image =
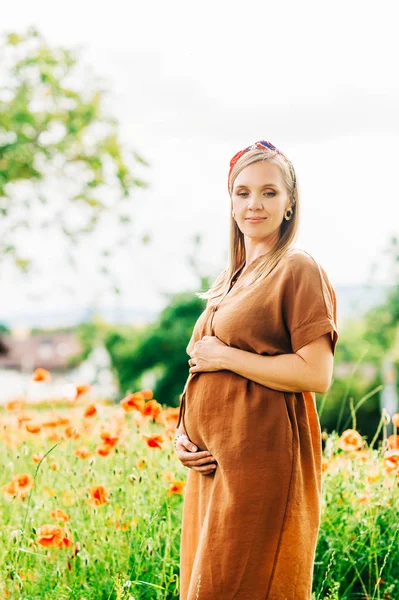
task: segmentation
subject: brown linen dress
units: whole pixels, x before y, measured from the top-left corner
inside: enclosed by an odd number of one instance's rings
[[[310,600],[315,553],[321,513],[321,431],[313,392],[278,391],[226,370],[190,374],[181,400],[179,422],[181,418],[189,439],[201,450],[208,449],[219,464],[209,476],[189,468],[184,493],[180,561],[180,600]],[[291,247],[261,284],[243,299],[241,282],[231,285],[240,269],[233,274],[229,291],[216,306],[209,303],[197,321],[187,349],[190,353],[195,342],[206,335],[214,335],[230,346],[267,356],[291,353],[330,331],[333,353],[338,337],[336,322],[336,294],[324,270],[306,251]],[[245,270],[250,271],[262,257],[257,257]]]

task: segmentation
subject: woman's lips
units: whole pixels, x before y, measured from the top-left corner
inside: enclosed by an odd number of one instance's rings
[[[257,223],[261,222],[265,220],[265,218],[249,218],[245,219],[245,220],[251,223]]]

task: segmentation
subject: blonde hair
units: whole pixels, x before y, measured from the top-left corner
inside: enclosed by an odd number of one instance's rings
[[[274,268],[282,257],[292,246],[297,236],[299,225],[299,197],[297,180],[292,165],[285,161],[283,157],[276,150],[262,149],[257,147],[243,154],[234,165],[230,176],[229,189],[230,198],[232,204],[232,192],[235,180],[239,173],[247,166],[255,162],[264,161],[278,165],[282,175],[283,181],[289,195],[292,199],[292,206],[293,214],[290,220],[283,219],[280,229],[280,236],[274,247],[268,252],[264,256],[253,270],[251,276],[246,278],[247,288],[250,284],[262,282]],[[233,217],[230,209],[230,238],[228,262],[227,267],[219,274],[208,291],[195,294],[202,299],[214,300],[225,295],[228,291],[231,279],[234,273],[245,264],[246,257],[245,253],[244,236]]]

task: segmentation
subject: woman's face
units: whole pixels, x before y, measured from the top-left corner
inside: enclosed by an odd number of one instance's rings
[[[291,202],[282,178],[280,168],[275,164],[264,161],[257,161],[244,168],[235,179],[232,192],[232,207],[235,213],[235,219],[239,228],[245,236],[259,240],[263,238],[273,240],[279,233],[285,210],[290,206]]]

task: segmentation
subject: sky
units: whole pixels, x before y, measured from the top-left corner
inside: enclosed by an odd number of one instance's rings
[[[5,265],[0,272],[0,314],[5,317],[26,312],[49,312],[92,304],[158,310],[165,305],[165,294],[193,288],[199,283],[187,262],[192,236],[200,233],[203,241],[195,256],[203,273],[216,275],[226,265],[230,203],[226,186],[230,158],[239,150],[263,138],[281,149],[293,161],[301,191],[302,221],[297,245],[311,254],[325,268],[333,285],[393,282],[389,263],[384,253],[389,237],[398,233],[399,83],[397,72],[398,41],[395,2],[333,2],[225,2],[123,2],[101,3],[70,1],[62,7],[51,1],[9,3],[1,18],[0,32],[22,32],[34,24],[51,44],[79,48],[82,61],[107,84],[107,108],[117,118],[122,142],[140,153],[151,165],[141,173],[151,186],[133,193],[132,202],[135,218],[129,254],[116,254],[112,266],[121,288],[120,298],[105,293],[95,277],[95,235],[82,250],[79,272],[72,275],[64,266],[61,247],[55,239],[49,253],[49,240],[33,232],[26,242],[44,269],[39,276],[20,275]],[[112,240],[116,234],[111,225],[97,235]],[[143,247],[139,236],[150,232],[152,242]]]

